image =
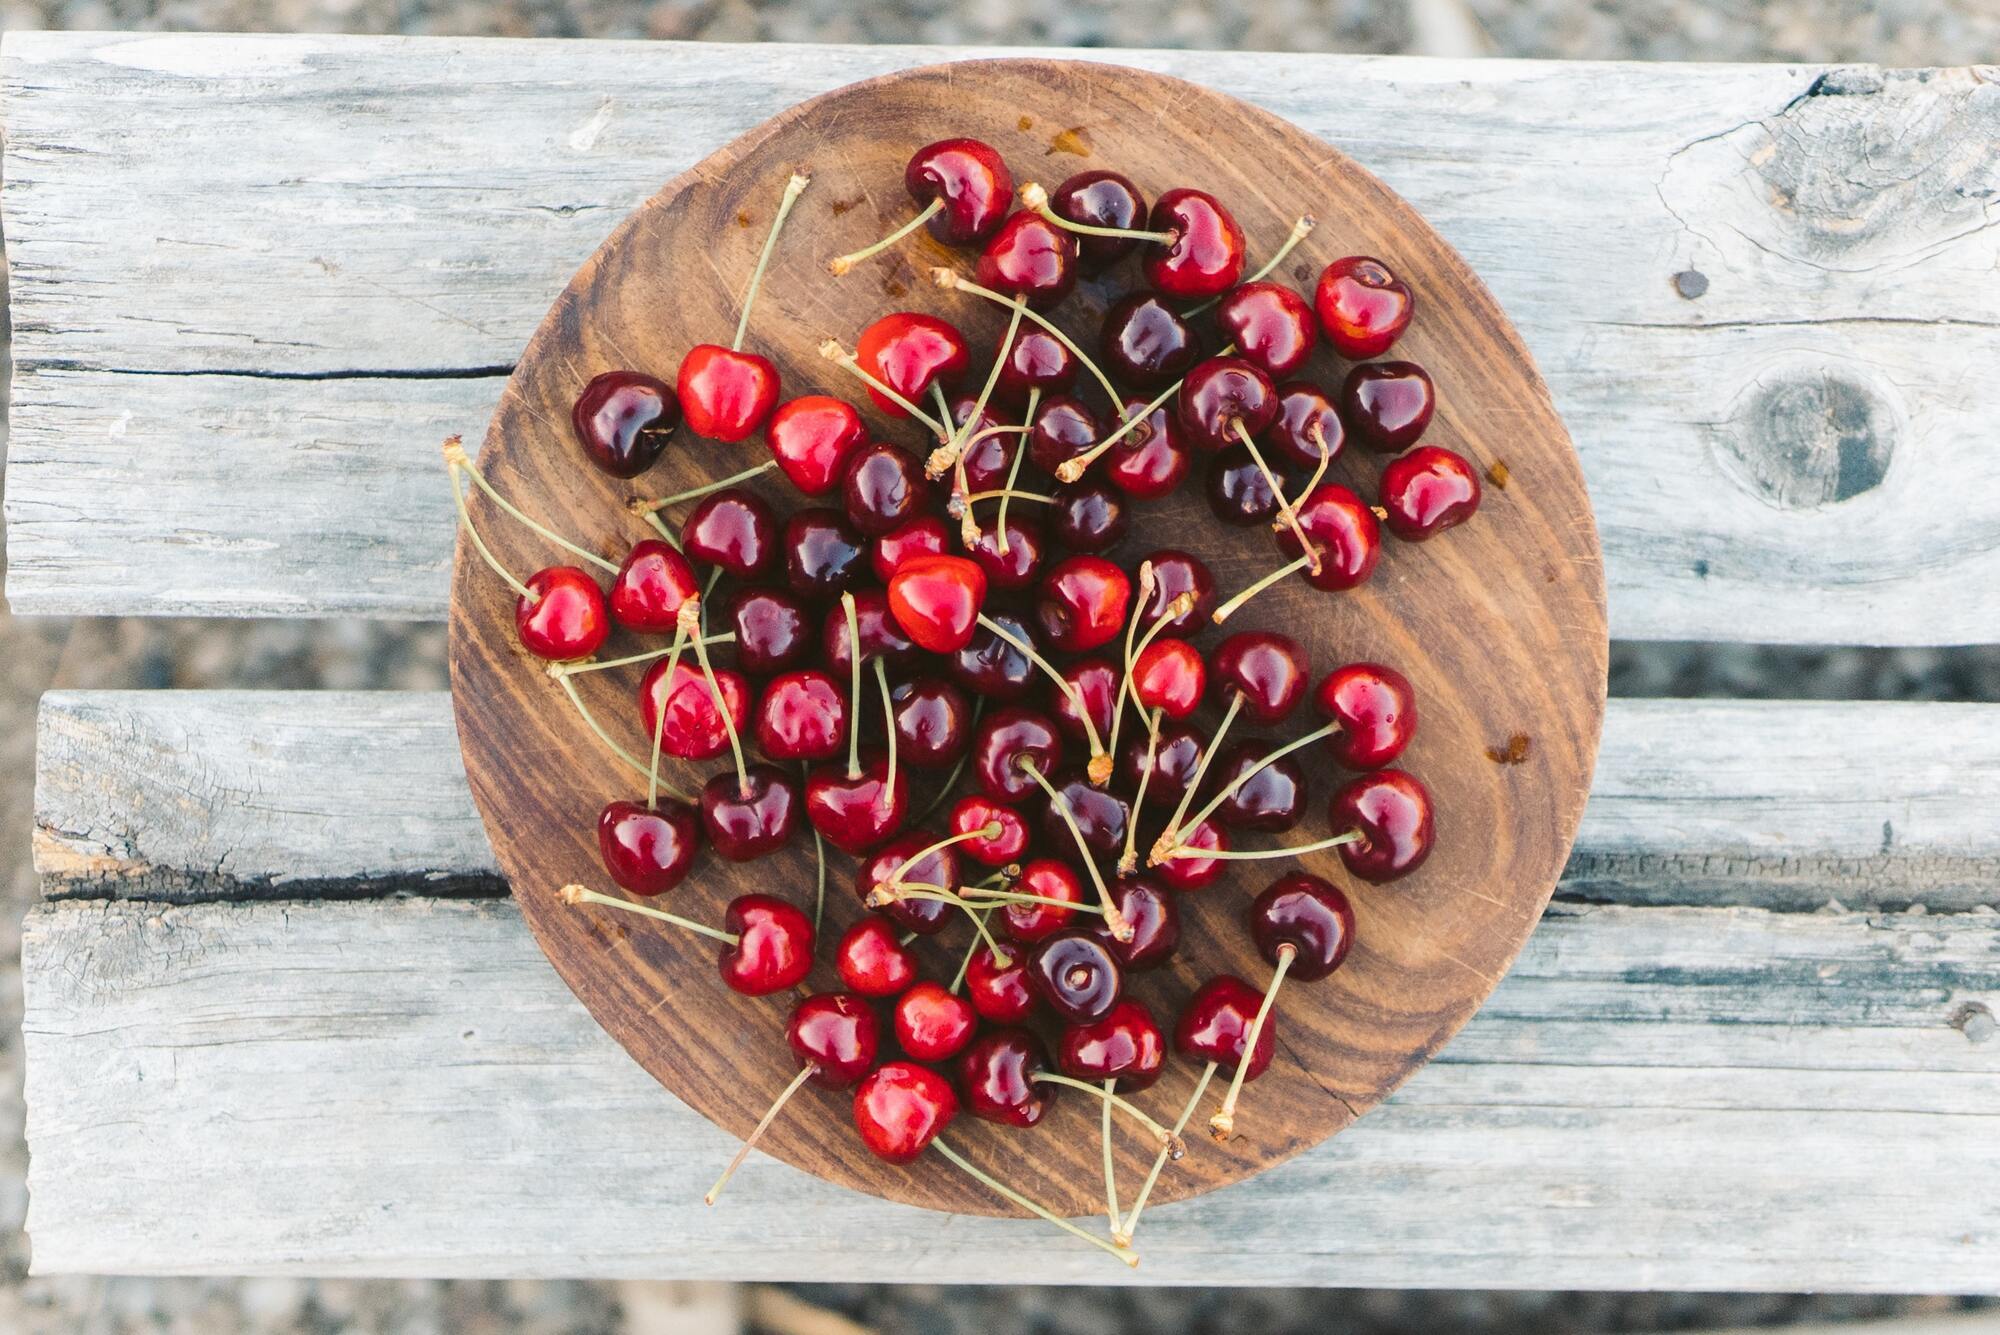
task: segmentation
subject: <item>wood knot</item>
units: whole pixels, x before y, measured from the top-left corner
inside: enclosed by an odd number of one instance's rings
[[[1726,470],[1758,498],[1787,509],[1809,509],[1846,501],[1881,484],[1889,468],[1896,434],[1895,414],[1879,396],[1858,380],[1824,370],[1809,370],[1759,387],[1741,403],[1717,439],[1717,453]]]
[[[1990,1041],[2000,1029],[2000,1025],[1990,1008],[1982,1002],[1967,1002],[1958,1008],[1950,1018],[1951,1025],[1962,1033],[1970,1043],[1978,1044]]]

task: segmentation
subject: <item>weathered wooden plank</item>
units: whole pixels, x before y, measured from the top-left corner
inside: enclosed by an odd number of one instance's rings
[[[847,1192],[756,1158],[712,1211],[695,1194],[732,1146],[661,1091],[596,1028],[554,977],[507,901],[379,900],[311,905],[51,904],[30,915],[25,941],[32,1241],[39,1271],[588,1275],[925,1281],[1994,1290],[2000,1222],[2000,1052],[1990,1010],[2000,1003],[2000,940],[1993,915],[1774,915],[1752,910],[1556,907],[1480,1016],[1391,1102],[1345,1135],[1258,1179],[1148,1217],[1137,1276],[1035,1223],[942,1217]],[[1179,1070],[1146,1099],[1165,1105],[1185,1096]],[[813,1095],[806,1115],[840,1116],[838,1097]]]
[[[196,900],[386,894],[496,894],[505,891],[465,786],[448,699],[441,693],[52,692],[41,709],[35,854],[49,897]],[[1559,895],[1624,903],[1747,904],[1784,909],[1817,908],[1836,896],[1848,907],[1960,909],[2000,901],[2000,707],[1982,705],[1612,700],[1589,807]]]
[[[952,48],[752,47],[357,39],[8,34],[5,213],[14,286],[17,374],[10,502],[11,595],[19,611],[439,615],[449,528],[430,452],[447,428],[478,436],[502,372],[561,282],[628,208],[709,149],[787,104],[859,76],[970,53]],[[1940,643],[2000,639],[2000,462],[1981,445],[2000,387],[1974,372],[2000,350],[2000,161],[2000,89],[1990,72],[1448,61],[1124,51],[1115,59],[1202,79],[1325,134],[1414,201],[1494,287],[1538,357],[1580,447],[1604,534],[1614,635],[1807,642]]]

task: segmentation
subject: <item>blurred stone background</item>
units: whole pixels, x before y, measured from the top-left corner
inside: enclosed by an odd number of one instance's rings
[[[1961,1300],[1750,1295],[1214,1290],[959,1289],[815,1286],[791,1290],[566,1282],[28,1279],[17,931],[37,889],[29,862],[34,702],[47,687],[441,688],[446,682],[440,629],[344,622],[228,622],[13,619],[0,609],[0,1332],[613,1332],[765,1330],[836,1335],[862,1328],[911,1335],[1108,1335],[1112,1332],[1543,1333],[1651,1331],[1933,1316],[1955,1331]],[[287,31],[623,38],[1159,46],[1606,59],[1868,61],[1905,66],[2000,60],[2000,0],[1196,0],[1080,4],[1073,0],[982,0],[956,7],[933,0],[658,0],[500,0],[0,0],[0,27]],[[1878,651],[1621,643],[1613,646],[1611,692],[1624,695],[2000,700],[2000,648]]]

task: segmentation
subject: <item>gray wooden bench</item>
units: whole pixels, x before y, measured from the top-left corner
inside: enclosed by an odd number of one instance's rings
[[[25,928],[32,1239],[38,1270],[1118,1282],[1123,1271],[1033,1224],[941,1217],[850,1194],[759,1158],[714,1211],[697,1197],[731,1144],[633,1066],[557,982],[506,899],[466,792],[442,694],[53,693],[42,707],[36,854],[48,897]],[[1613,700],[1588,816],[1556,904],[1494,999],[1437,1061],[1353,1131],[1253,1182],[1150,1215],[1143,1282],[2000,1290],[2000,707]],[[452,430],[476,440],[514,354],[566,277],[628,208],[725,139],[813,92],[953,51],[373,39],[10,35],[4,40],[5,210],[16,361],[8,503],[11,604],[18,613],[441,617],[452,528],[435,443]],[[1496,289],[1540,361],[1581,450],[1604,539],[1614,634],[1625,638],[1912,645],[2000,640],[2000,84],[1993,71],[1560,64],[1131,52],[1115,58],[1200,79],[1282,113],[1345,148],[1418,205]]]

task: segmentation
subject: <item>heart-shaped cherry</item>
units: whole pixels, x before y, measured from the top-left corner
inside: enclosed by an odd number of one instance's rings
[[[1077,277],[1077,246],[1072,234],[1034,212],[1022,211],[1009,216],[983,247],[975,272],[979,284],[1010,298],[1020,295],[1033,307],[1043,310],[1060,302],[1074,288]]]
[[[1305,364],[1317,344],[1319,332],[1311,306],[1297,292],[1279,282],[1259,281],[1242,284],[1223,297],[1216,311],[1217,323],[1237,349],[1237,354],[1276,379],[1291,375]]]
[[[1143,1003],[1129,998],[1118,1001],[1102,1018],[1094,1022],[1070,1026],[1062,1033],[1057,1054],[1058,1069],[1073,1078],[1092,1081],[1117,1080],[1125,1092],[1142,1091],[1156,1082],[1165,1064],[1166,1040],[1151,1012]]]
[[[850,456],[867,442],[867,431],[856,408],[842,400],[825,395],[807,395],[777,406],[765,428],[766,442],[780,468],[799,491],[808,496],[823,496],[840,486]]]
[[[1334,260],[1322,271],[1315,290],[1315,306],[1322,332],[1340,356],[1357,361],[1382,355],[1408,327],[1414,310],[1414,297],[1410,288],[1379,260],[1361,255]]]
[[[1046,397],[1066,394],[1075,382],[1079,369],[1078,361],[1066,345],[1049,331],[1038,326],[1028,325],[1019,329],[1000,357],[1001,367],[992,397],[1001,405],[1017,409],[1026,403],[1032,392],[1039,391]],[[999,425],[990,421],[987,426]]]
[[[892,690],[892,712],[900,758],[917,769],[943,769],[956,763],[968,752],[971,741],[972,707],[964,693],[954,684],[940,677],[924,676],[897,683]]]
[[[1251,721],[1267,727],[1282,722],[1297,708],[1309,685],[1307,655],[1295,640],[1276,632],[1248,631],[1230,635],[1218,646],[1212,657],[1212,681],[1225,702],[1239,701]]]
[[[850,927],[836,947],[834,959],[836,971],[843,985],[852,991],[871,998],[886,998],[900,994],[916,980],[918,966],[914,955],[900,942],[898,930],[887,917],[868,915]]]
[[[1302,767],[1289,755],[1272,758],[1273,744],[1266,739],[1249,738],[1238,741],[1220,755],[1214,767],[1217,785],[1228,794],[1214,806],[1214,814],[1231,829],[1279,833],[1295,828],[1304,815],[1307,798],[1307,781]]]
[[[985,572],[990,588],[1012,592],[1032,586],[1040,575],[1044,556],[1043,530],[1039,524],[1016,511],[1008,516],[1003,525],[989,524],[980,530],[977,540],[966,548],[968,555]]]
[[[820,761],[835,755],[845,743],[847,725],[846,700],[839,686],[825,673],[811,668],[787,672],[768,682],[758,703],[755,727],[759,746],[771,759],[786,761]]]
[[[1086,653],[1115,639],[1124,626],[1131,599],[1131,583],[1125,572],[1112,562],[1093,555],[1076,555],[1056,564],[1045,573],[1037,589],[1035,615],[1044,640],[1060,653]]]
[[[1154,405],[1137,398],[1127,398],[1122,405],[1125,416],[1142,418],[1110,452],[1102,468],[1102,476],[1129,496],[1141,500],[1156,500],[1175,491],[1191,471],[1194,458],[1176,413],[1163,404]]]
[[[1044,398],[1028,435],[1029,460],[1039,469],[1052,474],[1065,462],[1087,451],[1103,434],[1101,423],[1093,410],[1080,399],[1066,395]]]
[[[978,1118],[1017,1128],[1033,1127],[1042,1121],[1055,1100],[1056,1085],[1037,1082],[1035,1077],[1048,1069],[1047,1055],[1040,1041],[1028,1029],[1010,1028],[997,1030],[982,1036],[961,1056],[957,1072],[966,1097],[966,1110]]]
[[[1070,926],[1076,915],[1076,909],[1060,906],[1066,904],[1081,906],[1086,902],[1082,880],[1068,864],[1052,858],[1038,858],[1025,865],[1014,888],[1015,893],[1050,902],[1012,902],[1004,904],[999,912],[1002,932],[1010,939],[1024,945],[1034,944]]]
[[[1322,878],[1295,870],[1280,877],[1254,900],[1246,915],[1253,941],[1266,960],[1276,966],[1281,948],[1289,945],[1297,955],[1288,967],[1290,976],[1312,982],[1330,975],[1344,961],[1353,943],[1355,924],[1354,912],[1345,894]]]
[[[1142,599],[1138,615],[1144,627],[1159,625],[1163,633],[1183,637],[1191,635],[1210,624],[1210,614],[1215,603],[1215,582],[1207,564],[1189,553],[1178,549],[1167,548],[1153,551],[1143,560],[1153,571],[1152,591]],[[1176,615],[1171,611],[1177,603],[1185,609]],[[1179,602],[1185,595],[1192,600],[1187,603]]]
[[[1098,228],[1127,231],[1141,228],[1147,211],[1144,198],[1131,180],[1113,171],[1092,170],[1070,176],[1048,194],[1048,207],[1063,220]],[[1136,248],[1140,238],[1128,236],[1108,236],[1079,233],[1076,237],[1079,263],[1084,273],[1096,273],[1108,268]]]
[[[1391,461],[1382,472],[1381,487],[1383,522],[1393,534],[1406,541],[1421,542],[1472,517],[1481,502],[1481,488],[1476,472],[1462,456],[1437,446],[1422,446]]]
[[[1202,853],[1229,853],[1230,843],[1224,828],[1215,820],[1203,820],[1178,832],[1179,855],[1165,861],[1152,869],[1153,873],[1174,890],[1185,893],[1199,890],[1219,879],[1228,863],[1218,857],[1201,857]]]
[[[1147,224],[1150,230],[1174,233],[1177,239],[1164,249],[1150,249],[1143,259],[1143,271],[1152,288],[1173,299],[1199,301],[1219,295],[1239,283],[1245,260],[1245,236],[1229,211],[1211,195],[1198,190],[1177,187],[1162,194],[1153,205]]]
[[[1352,491],[1338,484],[1324,483],[1312,489],[1292,509],[1293,526],[1274,524],[1279,551],[1292,559],[1237,593],[1216,609],[1212,619],[1220,624],[1271,586],[1296,573],[1312,587],[1324,591],[1341,591],[1358,586],[1371,576],[1380,558],[1380,525],[1371,508]],[[1300,533],[1310,550],[1301,545]]]
[[[782,547],[786,585],[797,595],[808,600],[827,601],[858,585],[869,569],[869,545],[839,510],[815,507],[795,511],[785,522]]]
[[[611,620],[601,588],[585,571],[569,565],[538,570],[525,583],[526,594],[516,600],[516,630],[523,647],[538,657],[557,662],[580,660],[594,654],[609,635]]]
[[[1062,1019],[1073,1024],[1087,1024],[1102,1019],[1120,999],[1123,983],[1122,969],[1108,948],[1087,930],[1073,929],[1052,936],[1039,943],[1030,953],[1029,976],[1038,994]]]
[[[728,749],[730,728],[740,732],[748,727],[751,691],[744,676],[728,669],[716,670],[716,690],[712,692],[706,675],[684,660],[671,657],[656,661],[642,677],[638,695],[642,727],[648,740],[658,734],[662,752],[678,758],[699,761],[712,759]],[[718,691],[728,715],[727,721],[715,702]]]
[[[1424,785],[1404,771],[1387,769],[1361,775],[1336,793],[1329,807],[1329,826],[1337,832],[1358,831],[1360,839],[1340,845],[1341,858],[1352,874],[1376,883],[1392,881],[1417,869],[1428,857],[1434,841],[1434,825],[1430,795]]]
[[[749,437],[771,416],[780,392],[780,375],[772,362],[762,356],[712,344],[701,344],[691,348],[681,362],[676,389],[689,429],[697,435],[727,443],[737,443]]]
[[[888,586],[887,604],[898,625],[919,646],[936,654],[954,654],[970,643],[986,598],[986,574],[976,562],[959,556],[933,556],[909,561],[896,571]]]
[[[918,514],[874,541],[871,557],[871,566],[877,579],[886,585],[903,563],[917,557],[946,555],[950,550],[950,530],[936,514]]]
[[[950,671],[953,679],[977,696],[998,701],[1018,700],[1028,693],[1035,680],[1035,665],[1021,646],[1031,644],[1031,633],[1025,620],[1014,614],[995,610],[981,618],[992,625],[979,625],[967,646],[951,657]]]
[[[864,446],[850,458],[843,484],[843,495],[847,517],[864,536],[883,535],[914,518],[923,510],[930,489],[920,460],[908,451],[889,442],[875,441]]]
[[[1027,849],[1030,834],[1027,825],[1016,808],[994,802],[979,793],[960,798],[951,809],[947,824],[953,834],[969,836],[958,847],[969,857],[988,867],[1002,867],[1018,862]]]
[[[938,1073],[913,1061],[884,1062],[857,1085],[853,1105],[854,1122],[867,1149],[889,1163],[908,1164],[920,1156],[958,1113],[958,1099],[949,1080]]]
[[[1360,662],[1333,669],[1315,687],[1315,703],[1321,716],[1328,720],[1326,748],[1339,765],[1358,770],[1379,769],[1401,755],[1416,731],[1418,716],[1413,687],[1401,673],[1378,663]]]
[[[813,643],[812,620],[802,600],[790,593],[779,589],[754,587],[741,590],[733,600],[730,613],[737,666],[751,676],[768,676],[797,665],[803,660]]]
[[[601,860],[614,882],[631,893],[649,897],[664,893],[684,880],[692,866],[702,841],[698,812],[688,804],[663,799],[652,809],[639,802],[616,800],[604,806],[596,826]]]
[[[983,793],[994,802],[1013,805],[1040,790],[1023,768],[1023,759],[1042,772],[1051,772],[1060,764],[1064,749],[1058,726],[1046,715],[1021,707],[1007,707],[988,714],[974,734],[971,770]]]
[[[1174,896],[1153,877],[1141,875],[1125,875],[1110,886],[1110,897],[1122,920],[1132,928],[1132,938],[1122,941],[1101,921],[1090,928],[1111,951],[1128,973],[1146,972],[1164,966],[1177,950],[1181,932],[1179,909]]]
[[[1272,474],[1258,465],[1247,448],[1241,443],[1214,453],[1210,459],[1205,478],[1205,491],[1211,513],[1223,523],[1233,527],[1267,526],[1278,512],[1278,494],[1271,484]]]
[[[1308,381],[1294,380],[1277,386],[1278,413],[1266,431],[1265,438],[1286,460],[1301,467],[1316,468],[1322,463],[1322,446],[1325,460],[1329,462],[1339,456],[1345,442],[1345,429],[1338,410],[1324,391]]]
[[[661,539],[643,539],[633,545],[614,580],[610,602],[611,615],[622,627],[640,634],[665,634],[674,632],[682,603],[699,592],[699,583],[688,560],[670,544]]]
[[[1061,671],[1061,677],[1070,689],[1053,689],[1048,702],[1050,714],[1069,737],[1088,743],[1091,737],[1108,735],[1120,687],[1120,677],[1117,668],[1108,660],[1098,656],[1075,660]]]
[[[858,771],[831,765],[814,770],[808,779],[805,792],[806,813],[815,829],[844,852],[860,854],[880,843],[901,827],[908,809],[907,776],[899,769],[891,783],[885,756],[874,753],[863,756]]]
[[[680,544],[687,558],[720,567],[738,579],[750,579],[770,567],[778,555],[778,522],[770,506],[758,496],[737,488],[727,488],[702,498],[684,521]]]
[[[982,946],[975,950],[967,963],[965,981],[967,997],[980,1017],[992,1024],[1020,1024],[1034,1012],[1037,999],[1028,979],[1026,952],[1018,949],[1011,951],[1003,964],[989,947]]]
[[[1174,1038],[1175,1048],[1182,1056],[1232,1071],[1242,1064],[1251,1080],[1267,1070],[1275,1050],[1275,1030],[1266,1026],[1251,1045],[1252,1022],[1263,1001],[1263,994],[1236,975],[1222,974],[1208,980],[1196,990],[1179,1017]]]
[[[1201,357],[1201,342],[1191,326],[1157,294],[1140,292],[1122,298],[1108,309],[1100,330],[1099,344],[1102,361],[1113,376],[1130,386],[1159,391],[1181,380]]]
[[[937,317],[917,312],[897,312],[880,318],[864,330],[857,343],[857,365],[910,405],[921,404],[934,384],[947,389],[965,375],[971,360],[967,342],[954,326]],[[903,419],[910,415],[904,404],[871,386],[868,393],[879,409],[892,418]]]
[[[586,457],[601,471],[616,478],[633,478],[644,472],[657,461],[681,421],[681,407],[672,389],[656,378],[636,371],[617,370],[600,373],[588,383],[571,408],[573,432]]]
[[[909,931],[924,935],[936,934],[949,924],[953,906],[939,895],[950,891],[959,884],[959,870],[955,850],[924,835],[911,833],[896,836],[860,864],[855,881],[856,895],[863,905],[882,913]],[[925,891],[929,894],[899,894],[910,885]]]
[[[896,244],[919,226],[927,226],[934,238],[951,245],[964,245],[986,238],[999,226],[1010,208],[1015,184],[1001,153],[981,140],[954,137],[924,146],[909,158],[904,175],[905,189],[922,211],[878,243],[828,262],[829,271],[837,276],[847,273],[855,264]]]
[[[1269,376],[1251,362],[1235,356],[1220,356],[1205,360],[1188,373],[1180,393],[1178,416],[1191,442],[1207,450],[1219,450],[1260,433],[1275,419],[1278,405],[1276,391]]]
[[[1418,442],[1431,420],[1435,409],[1435,389],[1429,374],[1417,363],[1406,361],[1388,361],[1355,366],[1343,382],[1340,409],[1345,424],[1359,443],[1378,452],[1395,454]]]
[[[958,1054],[971,1040],[980,1020],[970,1003],[933,980],[922,980],[898,998],[892,1009],[892,1026],[898,1042],[908,1056],[923,1062],[943,1062]]]
[[[796,783],[790,775],[769,764],[750,764],[741,775],[726,771],[709,779],[700,793],[700,809],[707,838],[718,854],[731,861],[746,862],[768,855],[788,843],[798,815],[799,797]]]
[[[780,898],[752,893],[732,900],[725,910],[725,928],[739,939],[720,953],[719,966],[724,982],[737,992],[750,996],[763,996],[790,988],[801,982],[813,966],[814,934],[811,922],[801,910]]]
[[[1138,655],[1134,665],[1131,690],[1143,709],[1163,711],[1171,720],[1185,718],[1199,706],[1206,690],[1206,666],[1198,650],[1182,639],[1156,639]]]

